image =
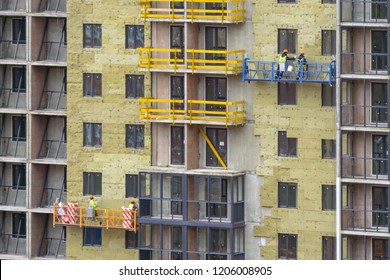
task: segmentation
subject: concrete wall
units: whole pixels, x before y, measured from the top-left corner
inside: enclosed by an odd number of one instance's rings
[[[298,234],[298,259],[322,259],[322,236],[335,236],[335,211],[321,211],[321,184],[335,184],[335,160],[321,160],[321,139],[335,139],[335,107],[321,107],[321,84],[297,84],[297,105],[289,106],[277,106],[277,84],[268,82],[253,82],[246,87],[249,92],[253,92],[254,99],[253,106],[255,121],[254,133],[260,137],[260,146],[261,160],[256,169],[256,174],[263,177],[264,183],[260,190],[260,201],[259,206],[264,217],[259,226],[254,226],[253,235],[261,238],[261,244],[259,250],[261,258],[268,259],[278,259],[278,233]],[[249,53],[250,57],[262,61],[277,61],[278,29],[298,29],[297,51],[304,50],[309,62],[329,62],[331,58],[327,56],[321,56],[321,30],[336,30],[336,5],[330,5],[320,4],[321,1],[301,0],[296,4],[278,4],[272,0],[253,2],[253,27],[254,33],[253,54]],[[278,182],[294,182],[298,184],[297,209],[286,209],[278,208]],[[288,137],[297,138],[298,156],[293,158],[277,157],[278,131],[287,131]]]
[[[97,198],[98,207],[116,209],[129,203],[125,196],[125,174],[137,173],[139,167],[149,166],[151,146],[150,137],[151,129],[149,124],[145,125],[145,148],[141,150],[125,148],[125,124],[142,124],[138,117],[139,112],[138,101],[125,98],[125,74],[137,74],[138,55],[136,50],[125,49],[125,25],[143,25],[143,21],[138,21],[138,7],[136,2],[67,0],[68,16],[68,119],[67,127],[68,143],[68,201],[77,202],[81,205],[86,206],[89,199],[83,195],[82,177],[83,172],[102,172],[102,195]],[[103,230],[102,247],[87,247],[82,245],[82,229],[76,228],[69,228],[67,234],[67,259],[127,259],[138,258],[136,250],[125,250],[125,231],[119,230]],[[96,98],[82,97],[82,76],[84,72],[102,73],[102,97]],[[102,148],[83,147],[83,122],[93,122],[102,123]],[[102,24],[102,48],[83,48],[83,23],[95,23]],[[145,24],[145,47],[150,46],[150,26]],[[150,75],[145,74],[145,95],[150,97]]]

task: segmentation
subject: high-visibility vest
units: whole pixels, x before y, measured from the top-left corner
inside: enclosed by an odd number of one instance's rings
[[[89,205],[90,207],[95,209],[97,207],[97,203],[95,201],[91,200]]]
[[[283,63],[287,61],[287,56],[282,56],[281,54],[279,61],[281,63]]]

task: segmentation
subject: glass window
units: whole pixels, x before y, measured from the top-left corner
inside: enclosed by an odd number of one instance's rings
[[[227,79],[225,78],[210,77],[206,77],[206,100],[209,101],[226,102],[227,100]],[[206,110],[209,111],[226,111],[226,107],[225,105],[217,104],[207,104],[206,106]]]
[[[375,227],[388,227],[388,218],[389,213],[388,202],[388,188],[386,187],[373,187],[372,190],[372,226]]]
[[[138,197],[138,175],[136,174],[126,174],[126,184],[125,188],[126,188],[125,192],[125,196],[128,197]]]
[[[126,42],[125,44],[127,49],[133,49],[140,48],[144,47],[144,26],[138,25],[126,25]]]
[[[293,157],[297,156],[297,139],[295,138],[287,138],[287,132],[285,131],[279,131],[278,134],[278,155],[280,156],[289,157]]]
[[[102,173],[94,172],[84,172],[83,175],[83,195],[102,195]]]
[[[211,50],[222,51],[227,50],[227,28],[225,27],[206,27],[206,50]],[[224,60],[225,58],[225,54],[217,53],[207,53],[206,56],[206,60]]]
[[[297,38],[298,30],[296,29],[278,29],[278,53],[282,53],[284,49],[286,49],[291,53],[297,53]]]
[[[293,234],[278,234],[278,258],[281,259],[297,259],[297,235]]]
[[[24,67],[13,67],[12,70],[12,90],[13,92],[24,93],[26,92],[26,68]]]
[[[20,164],[22,165],[12,165],[12,188],[15,189],[26,189],[26,165],[24,164]]]
[[[15,141],[26,141],[26,117],[24,116],[13,116],[12,119],[12,140]]]
[[[101,246],[102,244],[102,230],[101,228],[85,227],[84,226],[83,235],[83,246]]]
[[[210,189],[209,191],[210,195],[209,199],[213,203],[207,203],[206,216],[210,217],[223,218],[227,218],[227,199],[228,179],[223,178],[210,177]]]
[[[138,247],[138,233],[136,233],[133,231],[126,231],[125,236],[125,248],[128,249],[137,249]]]
[[[170,49],[176,49],[182,51],[180,52],[172,52],[170,53],[171,59],[183,59],[184,57],[184,26],[170,26]]]
[[[170,89],[171,99],[174,100],[183,100],[184,102],[184,76],[171,76],[170,79]],[[171,108],[177,110],[184,110],[184,103],[176,103],[173,105],[172,103]]]
[[[126,148],[143,149],[144,147],[144,126],[142,125],[126,125]]]
[[[322,259],[325,260],[336,260],[336,239],[335,237],[323,236],[322,239]]]
[[[372,51],[371,49],[372,55],[372,70],[380,70],[387,71],[388,64],[387,57],[387,31],[372,31],[372,47],[371,45]]]
[[[372,147],[372,158],[373,156],[372,163],[372,174],[379,175],[387,175],[388,173],[388,158],[387,153],[388,155],[387,144],[387,136],[385,135],[373,135],[372,142],[373,142]]]
[[[278,105],[295,105],[297,104],[296,95],[296,84],[294,83],[278,83]]]
[[[227,229],[221,229],[211,228],[210,231],[210,250],[211,252],[220,253],[227,253],[228,241],[228,236],[227,238],[228,233]]]
[[[84,135],[83,139],[84,138],[83,142],[84,146],[90,146],[98,148],[102,147],[102,124],[100,123],[84,123],[83,126]]]
[[[373,238],[373,244],[372,251],[373,249],[372,255],[373,253],[372,259],[375,260],[388,260],[389,258],[389,254],[388,239],[381,239]]]
[[[336,155],[336,142],[337,141],[333,140],[322,139],[322,159],[335,159]]]
[[[26,214],[24,213],[13,213],[12,216],[12,237],[15,238],[26,238]]]
[[[227,129],[223,128],[206,128],[206,134],[209,139],[219,155],[225,163],[226,165],[227,159]],[[206,166],[221,167],[221,165],[211,148],[210,148],[208,144],[206,144]]]
[[[278,3],[296,3],[297,0],[278,0]]]
[[[144,97],[144,75],[126,75],[126,98],[134,98]]]
[[[171,126],[171,164],[174,165],[184,165],[185,153],[184,129],[184,127],[182,126]]]
[[[320,3],[325,4],[335,4],[336,2],[336,0],[322,0],[322,2]]]
[[[387,19],[388,1],[389,0],[373,0],[375,1],[371,1],[371,15],[372,19]]]
[[[336,53],[336,31],[334,30],[322,30],[322,55],[335,55]]]
[[[278,185],[278,207],[281,208],[296,208],[297,206],[297,184],[295,183],[281,183],[281,181]]]
[[[371,112],[372,114],[372,122],[375,123],[387,123],[387,112],[388,114],[387,107],[388,103],[387,102],[387,84],[385,83],[373,83],[371,84],[372,94],[371,98],[372,108]]]
[[[322,83],[322,106],[332,106],[332,107],[336,106],[336,89],[334,86],[330,86],[330,85],[326,83]]]
[[[182,215],[182,177],[180,176],[172,176],[171,179],[170,183],[171,195],[171,214],[174,215]]]
[[[336,210],[336,187],[333,185],[322,185],[322,210]]]
[[[102,28],[101,24],[84,24],[83,27],[83,47],[86,48],[100,48],[102,45]]]
[[[94,73],[84,73],[83,76],[83,96],[99,97],[102,96],[102,74]]]
[[[12,20],[12,43],[15,44],[26,44],[26,19],[24,18],[15,18],[13,19]]]

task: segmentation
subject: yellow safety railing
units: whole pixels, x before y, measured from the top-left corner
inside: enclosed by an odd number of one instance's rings
[[[53,226],[60,225],[86,227],[97,227],[109,229],[122,229],[137,232],[137,210],[130,210],[129,208],[115,209],[108,209],[96,208],[92,218],[87,207],[80,207],[72,203],[62,204],[55,203],[53,207]]]
[[[139,0],[140,10],[140,18],[154,20],[168,20],[174,22],[182,22],[186,20],[193,22],[198,21],[221,22],[219,23],[229,22],[236,23],[243,22],[245,17],[245,0]]]
[[[140,118],[150,121],[157,120],[167,120],[172,122],[173,124],[177,121],[183,121],[191,124],[194,122],[199,123],[206,122],[215,122],[226,125],[244,125],[245,121],[245,101],[233,101],[229,102],[200,100],[187,100],[187,103],[183,100],[168,100],[149,98],[139,98],[140,110]]]
[[[170,70],[176,73],[179,70],[189,71],[193,73],[198,72],[218,72],[226,74],[224,75],[233,74],[237,74],[242,71],[242,66],[245,50],[200,50],[190,49],[185,50],[187,57],[186,61],[183,57],[180,49],[148,48],[137,48],[140,55],[139,62],[139,67],[147,69],[149,71]]]

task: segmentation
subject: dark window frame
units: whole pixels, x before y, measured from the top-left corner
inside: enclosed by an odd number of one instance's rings
[[[14,66],[13,68],[12,66],[12,92],[19,93],[26,93],[26,67],[24,66],[18,67]]]
[[[26,222],[26,214],[24,213],[12,213],[12,238],[20,238],[25,239],[27,230],[26,232],[27,227]],[[19,229],[19,223],[20,225],[20,232]],[[18,232],[19,230],[19,234]]]
[[[84,227],[83,230],[83,246],[101,247],[102,245],[102,228],[88,227]]]
[[[206,130],[206,134],[222,159],[227,165],[228,153],[229,149],[228,148],[228,131],[226,128],[214,127],[207,127]],[[206,166],[211,167],[222,167],[220,163],[207,143],[206,144]],[[221,139],[225,134],[226,138],[227,139]],[[214,135],[211,135],[212,131],[214,131]],[[214,136],[215,137],[210,137],[210,136]],[[223,145],[220,144],[223,143]],[[220,140],[225,140],[223,141]],[[221,154],[222,151],[222,156]]]
[[[321,143],[322,159],[335,159],[336,157],[336,140],[332,139],[323,139],[322,138]],[[330,151],[328,151],[328,146],[330,145]],[[329,143],[330,141],[330,144]]]
[[[334,185],[325,185],[325,184],[321,186],[322,188],[322,210],[327,211],[335,211],[336,209],[336,186]],[[329,191],[330,193],[330,194],[328,193]]]
[[[388,153],[388,139],[387,135],[383,135],[375,134],[373,135],[372,136],[372,174],[377,175],[387,175],[388,173],[388,168],[389,160],[387,155]],[[375,140],[379,138],[379,141]]]
[[[297,105],[297,94],[296,83],[278,83],[278,105]]]
[[[12,18],[12,44],[26,44],[26,18],[22,17],[24,18]]]
[[[102,146],[102,138],[103,134],[102,127],[102,123],[83,123],[83,146],[86,147],[90,147],[101,148]]]
[[[125,48],[128,49],[132,49],[143,48],[145,43],[145,33],[144,26],[142,25],[126,25],[125,28]],[[134,31],[131,30],[131,28],[134,28]],[[137,40],[141,38],[143,39],[141,40]]]
[[[83,172],[83,194],[84,196],[89,195],[101,196],[102,194],[102,173],[100,172]]]
[[[285,131],[278,131],[278,156],[285,157],[297,157],[298,153],[298,146],[297,148],[298,143],[297,138],[291,138],[287,137],[287,132]]]
[[[331,56],[336,55],[336,31],[334,30],[322,30],[321,33],[321,54],[324,56]]]
[[[389,247],[388,243],[389,241],[388,239],[378,238],[373,238],[372,241],[372,260],[388,260],[389,258]],[[376,248],[380,247],[380,252],[376,252]],[[379,243],[379,246],[377,247],[375,243]],[[380,253],[380,258],[379,256]]]
[[[324,4],[336,4],[336,0],[322,0],[321,3]]]
[[[125,231],[125,249],[137,249],[139,248],[138,239],[138,232],[130,231]]]
[[[298,235],[296,234],[291,234],[279,233],[278,236],[278,258],[281,259],[297,259],[298,247]],[[286,242],[285,248],[281,248],[284,241],[283,239],[285,239],[285,244]],[[295,247],[294,244],[294,239],[295,241]]]
[[[26,116],[12,116],[12,141],[26,142]]]
[[[282,53],[284,49],[287,49],[291,54],[297,53],[298,43],[298,29],[278,29],[277,39],[278,47],[278,53]],[[285,42],[287,43],[282,45],[282,41],[287,41]],[[288,36],[287,37],[283,39],[284,36],[286,36]],[[290,36],[292,36],[295,38],[290,38]],[[285,32],[285,33],[283,36],[283,32]]]
[[[297,0],[278,0],[277,3],[282,4],[286,4],[284,3],[289,4],[289,3],[292,4],[297,3]]]
[[[100,73],[83,73],[83,96],[86,97],[102,97],[102,74]]]
[[[139,177],[138,179],[138,174],[126,174],[125,177],[125,196],[126,198],[133,197],[135,198],[138,197],[138,183]]]
[[[26,165],[24,164],[13,164],[12,167],[12,189],[26,190]]]
[[[278,207],[281,208],[297,208],[298,194],[298,192],[297,187],[298,187],[297,183],[293,183],[279,182],[278,185]],[[286,198],[282,200],[282,195],[285,189],[286,197]],[[290,198],[291,196],[295,197],[295,201],[293,203]]]
[[[322,83],[321,87],[322,107],[335,107],[336,105],[336,87],[330,85],[326,83]]]
[[[374,123],[387,123],[388,119],[388,112],[387,107],[388,109],[387,96],[387,83],[378,83],[372,82],[371,85],[371,122]]]
[[[185,130],[184,126],[173,126],[173,124],[170,128],[170,165],[176,165],[181,166],[185,164]],[[176,135],[178,139],[174,139],[174,135]]]
[[[322,260],[336,260],[336,237],[328,236],[323,236],[322,239]]]
[[[126,98],[131,99],[136,99],[144,96],[145,87],[144,82],[144,75],[126,74],[125,78],[126,80]]]
[[[126,148],[140,149],[144,149],[145,143],[144,145],[145,139],[145,129],[144,125],[130,124],[126,124],[125,128],[126,132],[126,140],[125,142]],[[140,137],[141,138],[143,139],[141,141]]]
[[[102,46],[102,25],[100,24],[83,24],[83,48],[101,48]],[[90,28],[90,33],[91,31],[90,39],[87,35],[87,29]],[[89,39],[90,43],[87,43]],[[100,33],[99,31],[100,28]]]

